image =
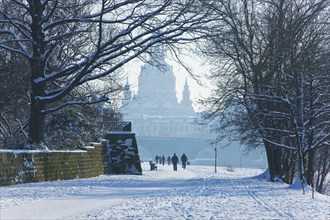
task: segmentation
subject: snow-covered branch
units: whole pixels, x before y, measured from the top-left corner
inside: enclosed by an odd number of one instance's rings
[[[31,55],[23,45],[22,42],[29,41],[31,40],[26,39],[20,39],[13,31],[9,30],[1,30],[0,28],[0,37],[3,33],[3,35],[9,35],[13,38],[12,39],[4,40],[0,41],[0,47],[4,49],[8,50],[15,53],[18,53],[26,57],[26,58],[30,58]],[[13,44],[14,43],[19,46],[19,49],[18,49],[14,47],[8,46],[8,44],[11,45]]]
[[[90,101],[68,101],[56,107],[50,108],[48,108],[42,111],[43,114],[46,114],[57,111],[65,107],[73,105],[87,105],[96,104],[102,102],[106,102],[110,99],[106,97],[102,97],[96,100]]]

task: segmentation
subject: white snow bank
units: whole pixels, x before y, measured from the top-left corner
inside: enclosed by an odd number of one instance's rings
[[[236,169],[232,172],[228,172],[225,168],[218,168],[218,172],[214,174],[214,167],[202,166],[188,166],[186,170],[179,169],[176,173],[169,165],[162,166],[158,164],[158,171],[150,171],[149,163],[142,163],[143,175],[104,175],[94,178],[74,180],[23,184],[12,186],[0,187],[1,193],[1,214],[0,219],[127,219],[330,219],[329,207],[330,201],[328,196],[317,194],[314,200],[308,191],[304,196],[301,190],[288,188],[288,185],[281,183],[274,183],[251,177],[262,174],[263,170],[251,169]]]

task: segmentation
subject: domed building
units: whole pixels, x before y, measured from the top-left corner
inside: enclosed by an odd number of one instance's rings
[[[186,79],[183,91],[181,104],[178,102],[176,94],[176,79],[172,67],[165,60],[164,53],[159,49],[153,53],[148,61],[142,66],[138,80],[138,93],[133,97],[127,81],[122,110],[124,119],[124,120],[132,122],[132,129],[138,136],[149,137],[188,137],[193,138],[199,135],[198,127],[194,122],[196,115],[190,99],[190,92],[188,84]]]

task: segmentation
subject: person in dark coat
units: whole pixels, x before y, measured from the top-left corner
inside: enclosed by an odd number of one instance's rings
[[[177,171],[177,165],[179,161],[178,156],[177,158],[176,154],[175,152],[171,159],[171,163],[172,161],[174,171]]]
[[[188,159],[186,155],[185,154],[184,152],[182,156],[181,155],[182,168],[185,169],[186,167],[186,166]]]
[[[164,167],[165,161],[165,156],[163,155],[161,159],[162,159],[162,164]]]

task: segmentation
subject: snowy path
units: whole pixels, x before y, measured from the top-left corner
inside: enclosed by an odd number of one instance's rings
[[[262,172],[258,170],[238,169],[233,172],[229,172],[224,169],[219,169],[217,174],[212,167],[194,166],[189,166],[187,170],[172,171],[170,166],[159,166],[159,171],[148,171],[148,164],[143,164],[144,171],[142,176],[102,176],[88,179],[27,184],[5,187],[0,187],[1,197],[1,219],[330,219],[330,197],[316,194],[316,199],[312,199],[309,191],[305,196],[300,190],[289,188],[286,184],[266,182],[252,176]]]

